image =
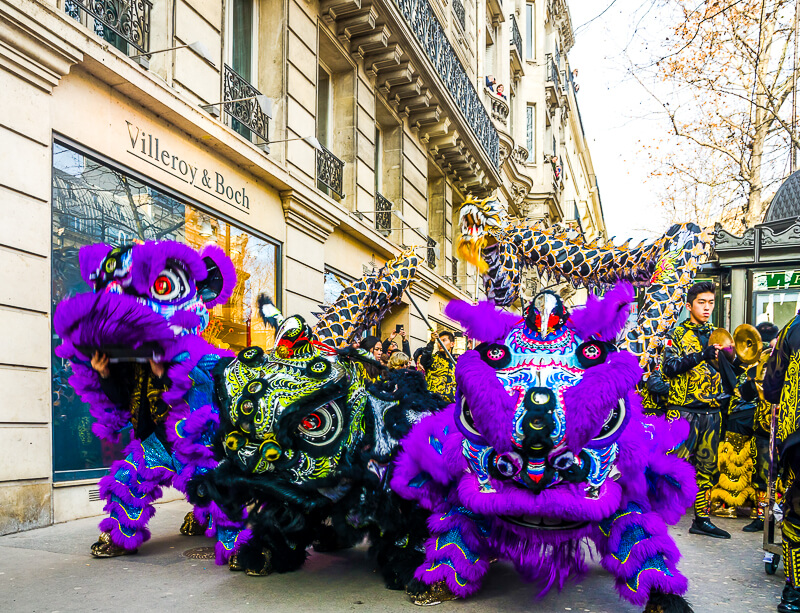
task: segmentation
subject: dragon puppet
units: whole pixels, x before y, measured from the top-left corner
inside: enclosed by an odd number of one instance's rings
[[[521,273],[524,268],[536,268],[540,275],[547,272],[551,278],[587,288],[606,287],[618,281],[626,281],[644,290],[644,303],[638,314],[637,326],[626,333],[622,344],[637,356],[646,373],[656,370],[664,337],[676,322],[682,306],[686,290],[691,284],[701,259],[706,257],[711,244],[710,234],[692,223],[673,225],[660,239],[631,248],[628,241],[619,247],[612,242],[599,245],[597,239],[586,243],[577,231],[556,226],[511,224],[504,209],[496,199],[490,197],[480,201],[470,198],[465,201],[460,212],[461,235],[459,241],[459,254],[467,261],[477,266],[482,273],[487,298],[499,306],[510,306],[520,297]]]
[[[447,404],[442,398],[427,392],[422,374],[404,370],[385,373],[377,384],[368,386],[361,369],[373,361],[366,353],[346,345],[383,316],[414,279],[418,258],[408,251],[375,273],[346,287],[334,304],[326,308],[314,330],[300,315],[284,318],[269,300],[262,300],[261,309],[266,322],[277,328],[274,347],[268,352],[258,346],[244,349],[233,359],[220,360],[215,373],[221,406],[221,436],[225,457],[217,468],[193,479],[191,499],[201,506],[213,500],[232,517],[244,506],[250,509],[246,520],[253,537],[234,555],[231,567],[255,576],[297,570],[303,565],[310,545],[320,552],[354,545],[368,536],[388,587],[402,589],[412,580],[414,569],[423,562],[422,544],[427,536],[426,513],[414,503],[398,497],[388,489],[389,467],[403,437],[415,422]]]
[[[62,342],[55,352],[72,363],[71,385],[89,407],[94,420],[92,431],[99,437],[116,443],[128,426],[133,431],[123,459],[114,462],[98,486],[108,514],[100,523],[101,537],[90,549],[95,557],[112,557],[136,552],[138,546],[151,537],[147,525],[155,510],[153,503],[162,495],[162,486],[171,485],[185,493],[189,478],[215,467],[214,437],[219,419],[211,371],[227,353],[209,344],[200,335],[209,322],[209,309],[230,299],[236,282],[234,265],[221,249],[212,245],[198,251],[174,241],[151,241],[117,247],[101,244],[82,247],[79,254],[81,276],[93,290],[62,300],[54,313],[54,328]],[[180,531],[186,534],[205,533],[216,538],[217,560],[224,560],[250,535],[241,522],[233,522],[212,502],[189,512]]]
[[[649,612],[690,613],[684,595],[688,580],[675,568],[680,555],[666,527],[678,520],[692,502],[697,490],[691,465],[669,453],[687,435],[685,421],[669,423],[661,416],[644,416],[635,388],[643,373],[635,355],[615,344],[628,316],[634,288],[624,282],[609,290],[603,299],[590,296],[586,306],[569,314],[558,295],[547,290],[536,295],[524,318],[497,309],[490,303],[451,302],[444,311],[482,345],[461,355],[456,367],[456,402],[443,411],[423,418],[403,441],[403,448],[394,465],[391,487],[397,493],[431,511],[425,561],[415,572],[415,580],[424,586],[412,585],[418,604],[430,604],[453,597],[467,597],[478,590],[494,558],[510,559],[524,580],[541,584],[544,595],[553,585],[561,589],[568,578],[585,574],[584,545],[592,540],[603,567],[613,575],[619,595]]]

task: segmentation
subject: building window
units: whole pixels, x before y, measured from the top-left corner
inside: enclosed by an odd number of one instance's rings
[[[150,25],[149,21],[151,4],[146,2],[124,5],[120,7],[111,5],[107,2],[90,2],[86,0],[64,0],[64,11],[72,18],[94,31],[95,34],[125,54],[146,51],[148,47]],[[130,41],[118,33],[122,29],[130,34]],[[130,51],[129,46],[134,50]]]
[[[375,128],[374,159],[375,191],[378,193],[382,193],[383,185],[383,158],[384,150],[382,128],[376,123]]]
[[[197,248],[210,243],[218,244],[231,258],[237,270],[237,284],[229,303],[211,308],[211,321],[202,336],[214,345],[236,351],[249,345],[271,346],[273,338],[258,316],[257,299],[260,293],[266,293],[279,303],[279,245],[232,225],[214,214],[183,202],[165,190],[145,183],[124,172],[97,161],[76,150],[54,143],[52,177],[52,308],[69,296],[90,290],[80,276],[78,253],[81,246],[101,242],[116,246],[134,241],[155,240],[177,240]],[[71,372],[69,363],[52,354],[54,482],[101,477],[114,459],[119,459],[127,435],[118,447],[102,442],[91,433],[92,418],[86,405],[75,394],[68,382]],[[60,343],[53,331],[53,349]]]
[[[322,145],[328,148],[331,148],[331,136],[332,124],[331,120],[333,112],[333,93],[331,73],[319,64],[318,69],[317,96],[317,138]]]
[[[323,305],[329,306],[336,302],[344,289],[356,280],[355,279],[336,270],[326,267],[324,274],[324,296]]]
[[[255,87],[256,61],[254,34],[257,30],[257,13],[254,0],[232,0],[229,25],[230,55],[230,66],[244,79]],[[251,131],[244,125],[235,119],[231,119],[231,127],[245,138],[251,141]]]
[[[526,110],[526,147],[528,150],[528,154],[527,163],[535,163],[535,154],[536,144],[535,137],[536,115],[535,113],[536,109],[535,104],[528,104]]]
[[[526,5],[525,32],[525,46],[526,60],[533,60],[535,57],[535,47],[534,49],[535,38],[534,34],[535,30],[535,6],[533,2],[528,2]]]

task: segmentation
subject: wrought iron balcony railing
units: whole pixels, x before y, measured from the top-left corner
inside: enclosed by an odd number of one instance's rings
[[[429,59],[444,83],[445,87],[454,99],[466,122],[471,128],[484,151],[496,169],[499,165],[499,136],[481,100],[475,87],[449,41],[445,31],[427,0],[394,0],[400,11],[414,33]]]
[[[456,21],[460,26],[462,31],[466,31],[466,19],[465,8],[462,0],[453,0],[453,11],[456,17]]]
[[[116,36],[140,53],[145,53],[149,51],[150,38],[150,20],[152,4],[149,0],[66,0],[64,4],[64,11],[78,21],[83,21],[82,13],[92,18],[95,33],[124,51],[118,41],[112,39]]]
[[[435,270],[436,266],[436,253],[437,241],[430,237],[427,237],[426,262],[429,268]]]
[[[560,77],[558,68],[551,54],[546,54],[546,61],[547,81],[553,83],[555,87],[560,87]]]
[[[321,144],[321,149],[317,150],[316,158],[317,174],[317,181],[325,187],[336,193],[339,197],[344,198],[343,187],[343,182],[344,162],[337,157]]]
[[[522,39],[516,19],[513,13],[511,13],[510,16],[511,38],[512,50],[515,48],[521,61],[524,56],[523,53],[523,46]]]
[[[389,200],[379,193],[376,193],[375,204],[375,227],[377,231],[383,234],[387,234],[391,232],[392,228],[392,215],[391,217],[392,204]]]
[[[224,64],[223,73],[223,108],[227,115],[251,132],[257,135],[266,145],[269,141],[269,119],[254,97],[261,95],[259,91],[227,64]],[[246,132],[243,136],[250,136]]]

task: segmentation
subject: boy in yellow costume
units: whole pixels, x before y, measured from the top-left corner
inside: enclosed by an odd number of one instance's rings
[[[661,373],[670,386],[667,398],[667,411],[679,411],[681,416],[690,423],[690,431],[686,441],[678,448],[678,455],[690,461],[696,469],[696,477],[699,490],[694,505],[695,518],[690,529],[690,533],[718,538],[729,539],[730,534],[714,525],[709,518],[709,497],[711,489],[719,477],[717,457],[721,431],[721,411],[726,405],[730,397],[723,391],[719,373],[709,362],[718,358],[719,345],[709,345],[709,337],[714,328],[709,322],[715,304],[715,285],[710,282],[698,282],[688,290],[686,307],[690,318],[674,327],[668,336],[663,358]]]

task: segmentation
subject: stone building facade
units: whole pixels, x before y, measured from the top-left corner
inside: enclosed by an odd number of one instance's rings
[[[576,224],[590,238],[604,235],[602,212],[566,56],[573,36],[564,0],[506,3],[495,0],[85,0],[0,0],[0,157],[0,443],[5,461],[0,466],[0,534],[101,513],[96,482],[119,450],[99,443],[91,434],[89,414],[68,386],[69,367],[52,353],[58,342],[50,323],[55,303],[84,288],[77,270],[77,252],[82,244],[170,238],[197,245],[216,241],[234,260],[240,279],[230,304],[214,308],[208,338],[232,349],[271,340],[255,314],[255,299],[261,291],[273,295],[284,312],[308,316],[346,284],[396,255],[403,246],[418,246],[425,262],[411,296],[438,328],[452,326],[441,311],[448,300],[476,298],[475,270],[456,260],[457,209],[466,196],[498,195],[512,216]],[[429,336],[423,321],[405,301],[384,321],[384,333],[404,324],[414,349]],[[503,99],[485,77],[508,85]]]

